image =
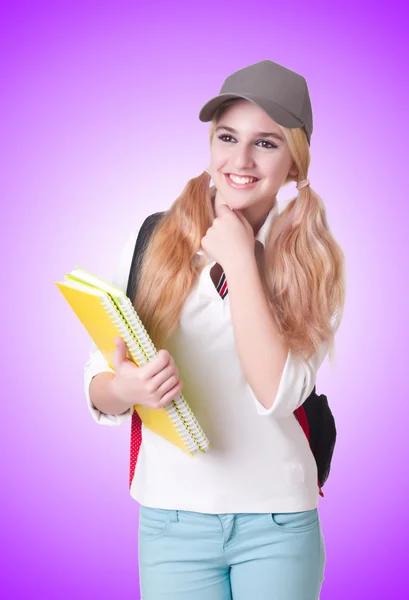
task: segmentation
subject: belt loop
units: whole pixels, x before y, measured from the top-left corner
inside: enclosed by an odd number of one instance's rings
[[[179,520],[179,511],[177,510],[172,510],[170,514],[170,521],[173,522],[178,522]]]

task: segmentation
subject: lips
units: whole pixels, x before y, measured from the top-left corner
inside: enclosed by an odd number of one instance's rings
[[[232,176],[240,178],[251,178],[255,180],[256,181],[260,180],[256,177],[248,174],[244,175],[240,175],[235,173],[225,173],[226,176],[232,175]]]
[[[229,175],[230,174],[224,174],[227,182],[229,186],[237,190],[245,190],[251,188],[252,188],[257,185],[258,179],[254,181],[247,183],[237,183],[232,180]]]

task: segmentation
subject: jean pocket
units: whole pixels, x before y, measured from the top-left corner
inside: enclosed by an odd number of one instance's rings
[[[167,529],[170,522],[170,511],[163,509],[159,509],[147,507],[141,505],[139,515],[139,535],[145,538],[154,539],[158,538],[164,534]]]
[[[298,512],[272,513],[268,516],[273,527],[283,532],[290,532],[299,533],[306,532],[313,529],[318,526],[319,518],[318,507],[310,510]]]

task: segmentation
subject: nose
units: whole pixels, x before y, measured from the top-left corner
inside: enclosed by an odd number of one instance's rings
[[[252,150],[248,146],[244,145],[237,144],[237,145],[233,162],[234,167],[237,168],[237,171],[253,168],[254,164],[254,159],[252,155]]]

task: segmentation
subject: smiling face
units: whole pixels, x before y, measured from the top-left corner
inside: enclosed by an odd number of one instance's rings
[[[274,204],[277,193],[289,174],[296,175],[297,171],[295,167],[286,141],[278,125],[260,107],[244,99],[237,101],[226,109],[219,119],[211,142],[209,170],[216,189],[216,216],[218,203],[228,204],[232,209],[242,209],[250,221],[254,223]],[[232,180],[235,175],[239,177],[247,176],[258,178],[255,182],[247,183],[241,179]]]

